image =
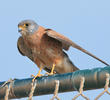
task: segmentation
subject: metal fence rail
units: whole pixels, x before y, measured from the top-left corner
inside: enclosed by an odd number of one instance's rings
[[[106,93],[109,85],[110,80],[109,79],[110,70],[110,66],[108,66],[103,68],[88,69],[84,70],[80,70],[75,72],[63,74],[57,74],[50,76],[45,76],[37,78],[33,84],[32,82],[32,78],[24,79],[18,79],[12,80],[5,82],[0,82],[0,100],[4,99],[5,97],[5,100],[16,98],[29,97],[29,100],[32,100],[32,96],[43,95],[49,94],[53,94],[54,92],[54,98],[58,98],[56,99],[60,100],[57,96],[57,92],[61,93],[62,92],[75,91],[79,91],[79,94],[74,98],[72,99],[74,100],[80,95],[84,97],[85,99],[90,100],[87,97],[82,94],[83,90],[88,90],[95,89],[104,88],[105,84],[106,84],[106,91],[105,91]],[[98,96],[96,99],[97,100]],[[106,83],[107,81],[108,83]]]

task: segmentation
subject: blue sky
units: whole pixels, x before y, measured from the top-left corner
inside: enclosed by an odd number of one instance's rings
[[[1,67],[0,74],[0,80],[3,81],[7,80],[11,78],[17,78],[19,79],[26,78],[30,77],[31,74],[35,74],[39,71],[36,65],[26,57],[24,57],[18,52],[17,47],[17,40],[20,35],[18,32],[17,25],[21,20],[27,19],[31,19],[35,20],[38,24],[47,28],[50,28],[68,37],[72,40],[78,44],[98,57],[102,59],[110,64],[110,52],[109,54],[110,48],[109,44],[110,42],[109,38],[110,36],[110,1],[108,0],[1,0],[0,3],[0,63]],[[105,67],[105,65],[83,53],[73,48],[69,49],[68,54],[77,67],[81,69],[85,69],[89,68],[89,69],[97,67]],[[99,89],[101,90],[97,90],[87,91],[83,93],[86,95],[92,100],[104,89]],[[59,97],[63,100],[71,100],[76,93],[77,95],[77,92],[69,92],[67,93],[59,94]],[[48,100],[53,96],[51,95],[47,95],[43,96],[39,96],[33,98],[35,99],[40,100]],[[100,98],[100,100],[104,100],[102,99],[108,100],[109,96],[106,94]],[[82,100],[81,96],[80,98],[76,100]],[[25,100],[26,98],[25,99],[21,99],[21,100]],[[45,73],[44,70],[43,73]]]

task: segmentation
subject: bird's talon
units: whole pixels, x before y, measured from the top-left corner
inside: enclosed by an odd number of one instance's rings
[[[32,74],[31,77],[35,77],[36,76]]]
[[[33,76],[32,82],[38,77],[40,77],[44,75],[42,74],[38,74],[35,76],[36,75],[31,75],[32,78]]]
[[[50,75],[48,76],[55,74],[51,72],[52,73],[48,73],[48,72],[45,74]]]
[[[43,76],[43,74],[37,74],[36,76],[32,74],[31,77],[37,77],[35,78]]]

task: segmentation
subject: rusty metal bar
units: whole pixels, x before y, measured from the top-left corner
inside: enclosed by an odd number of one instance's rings
[[[88,90],[95,89],[104,88],[104,87],[106,80],[106,73],[110,74],[110,66],[106,66],[108,67],[100,68],[88,69],[84,70],[80,70],[75,72],[62,74],[57,74],[50,76],[45,76],[37,78],[35,82],[36,82],[36,87],[33,94],[34,96],[50,94],[53,94],[55,89],[55,80],[59,80],[59,93],[63,92],[74,91],[78,91],[80,86],[80,81],[83,76],[85,78],[85,82],[83,90]],[[8,87],[10,86],[9,96],[8,97],[9,99],[18,98],[28,97],[31,90],[31,88],[32,78],[29,78],[25,79],[16,79],[10,82],[8,82],[5,84],[4,84],[5,82],[0,82],[0,100],[2,100],[4,97],[6,92],[6,88],[8,85]]]

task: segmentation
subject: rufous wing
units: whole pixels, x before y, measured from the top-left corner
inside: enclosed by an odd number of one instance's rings
[[[46,33],[48,36],[53,38],[61,42],[63,47],[63,49],[68,50],[70,46],[71,46],[83,52],[96,59],[108,66],[110,64],[108,64],[104,61],[92,54],[78,45],[66,37],[62,35],[61,34],[56,32],[56,31],[49,29],[44,30],[46,31]]]

